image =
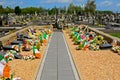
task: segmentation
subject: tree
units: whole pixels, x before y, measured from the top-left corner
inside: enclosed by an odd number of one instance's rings
[[[3,13],[3,9],[4,10],[2,5],[0,5],[0,13]]]
[[[15,13],[16,15],[20,15],[21,11],[21,10],[19,6],[16,6],[15,9]]]
[[[88,18],[88,22],[89,24],[89,19],[90,15],[92,17],[94,16],[92,16],[95,12],[96,7],[95,0],[88,0],[86,5],[85,6],[85,11],[87,14]],[[94,25],[94,21],[93,19],[93,23]]]
[[[87,12],[89,16],[89,12],[90,13],[94,13],[96,8],[95,0],[88,0],[87,4],[85,6],[85,12]]]
[[[82,14],[82,10],[83,11],[81,6],[75,6],[75,11],[77,15],[78,15]]]
[[[66,7],[65,6],[60,8],[59,9],[60,13],[65,14],[66,12]]]
[[[59,11],[57,7],[56,9],[56,5],[55,7],[50,10],[51,9],[48,9],[48,13],[51,15],[53,15],[58,14],[58,10]]]
[[[5,14],[12,13],[15,11],[11,8],[7,6],[4,10],[3,10]]]
[[[41,7],[38,8],[34,7],[25,7],[27,8],[23,8],[21,11],[22,14],[29,14],[27,13],[32,14],[34,14],[36,11],[36,13],[40,13],[45,11],[45,9]]]
[[[74,12],[75,7],[73,3],[71,3],[70,5],[69,3],[68,9],[67,13],[68,11],[68,14],[73,14]]]
[[[77,14],[78,15],[82,13],[82,11],[83,11],[81,6],[76,6],[72,3],[71,3],[68,8],[68,12],[67,10],[68,14]]]
[[[114,13],[111,11],[107,11],[109,10],[104,11],[96,10],[96,13],[103,14],[109,14],[109,15]]]

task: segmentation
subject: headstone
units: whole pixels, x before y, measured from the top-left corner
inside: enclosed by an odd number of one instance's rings
[[[112,45],[108,43],[106,43],[101,45],[100,44],[100,49],[108,49],[112,48]]]
[[[16,54],[14,54],[14,58],[17,59],[22,59],[22,55],[18,53]]]

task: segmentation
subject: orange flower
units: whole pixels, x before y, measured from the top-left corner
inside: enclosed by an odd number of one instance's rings
[[[9,78],[10,76],[10,68],[8,64],[6,64],[3,71],[3,77],[5,78]]]
[[[41,54],[39,53],[35,53],[35,57],[38,59],[42,58],[41,57]]]

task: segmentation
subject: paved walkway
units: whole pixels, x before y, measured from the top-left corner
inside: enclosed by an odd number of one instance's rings
[[[47,51],[44,60],[43,58],[43,63],[40,68],[40,70],[36,79],[37,80],[80,80],[75,77],[76,73],[74,75],[74,70],[73,68],[74,64],[72,67],[71,62],[69,56],[69,54],[67,53],[69,53],[65,43],[64,36],[63,38],[62,32],[54,32],[54,33],[51,39],[50,44]]]

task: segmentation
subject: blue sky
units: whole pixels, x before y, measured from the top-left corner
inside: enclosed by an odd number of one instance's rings
[[[30,7],[31,6],[36,7],[40,7],[41,6],[45,8],[51,8],[55,6],[58,7],[68,6],[70,3],[74,3],[74,5],[82,5],[86,4],[87,0],[0,0],[0,5],[3,5],[4,7],[8,6],[14,8],[16,6],[20,6],[21,8],[26,7]],[[97,8],[97,10],[111,10],[115,12],[120,12],[120,0],[96,0]]]

